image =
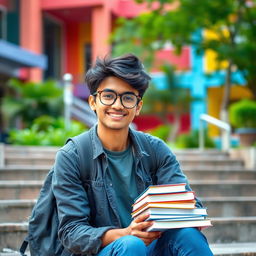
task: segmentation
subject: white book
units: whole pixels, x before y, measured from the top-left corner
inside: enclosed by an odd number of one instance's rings
[[[167,208],[161,207],[163,208],[157,207],[153,207],[152,208],[152,204],[150,204],[151,207],[149,208],[142,208],[142,209],[132,213],[132,217],[135,217],[141,214],[157,215],[161,215],[161,216],[165,215],[174,216],[190,216],[197,215],[206,216],[207,214],[207,209],[205,208],[195,208],[191,209],[187,208]]]
[[[147,231],[163,231],[169,229],[181,228],[192,227],[208,227],[212,226],[211,222],[209,219],[205,219],[203,220],[198,220],[180,221],[153,221],[153,225],[146,230]]]
[[[146,196],[152,194],[163,194],[168,193],[181,192],[185,192],[186,190],[185,185],[186,187],[186,183],[181,183],[179,184],[173,184],[155,185],[151,185],[144,191],[135,199],[135,204],[138,200],[139,201]]]
[[[145,220],[148,221],[176,221],[187,220],[185,221],[190,220],[201,220],[205,219],[205,216],[197,216],[199,215],[191,216],[182,216],[172,215],[174,216],[166,215],[151,215]]]

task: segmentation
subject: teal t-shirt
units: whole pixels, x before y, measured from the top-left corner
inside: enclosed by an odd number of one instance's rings
[[[131,145],[126,150],[121,152],[111,151],[104,149],[107,155],[109,167],[107,171],[109,177],[112,181],[113,187],[116,194],[117,200],[117,208],[121,221],[122,227],[128,227],[132,219],[131,216],[132,205],[135,199],[138,195],[137,190],[135,179],[134,164],[134,160]]]

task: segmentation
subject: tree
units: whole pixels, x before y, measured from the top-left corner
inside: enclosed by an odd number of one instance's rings
[[[115,47],[114,51],[119,54],[129,50],[138,53],[150,62],[155,51],[162,48],[167,43],[172,43],[179,55],[183,46],[188,45],[194,45],[199,53],[208,50],[212,50],[217,53],[217,60],[220,64],[223,60],[227,62],[225,87],[223,100],[221,108],[221,116],[223,120],[227,121],[227,108],[229,103],[231,83],[232,85],[231,75],[233,70],[238,69],[243,73],[247,81],[248,86],[256,98],[256,66],[255,62],[256,50],[256,0],[178,0],[136,0],[140,3],[146,2],[151,11],[138,16],[131,20],[121,19],[113,37],[115,43]],[[207,38],[203,36],[204,30],[208,30],[215,34],[215,38]],[[202,34],[200,40],[194,36],[199,30]],[[153,7],[153,3],[158,3],[157,7]]]
[[[175,77],[175,68],[169,64],[165,63],[161,68],[165,75],[167,87],[161,90],[157,89],[154,85],[151,85],[144,97],[144,102],[143,113],[156,113],[160,117],[162,121],[165,125],[169,125],[168,116],[170,112],[173,114],[174,121],[171,129],[167,139],[169,141],[174,141],[178,134],[179,128],[180,130],[180,126],[181,114],[189,112],[190,104],[192,100],[196,100],[190,96],[189,91],[185,88],[180,88]]]

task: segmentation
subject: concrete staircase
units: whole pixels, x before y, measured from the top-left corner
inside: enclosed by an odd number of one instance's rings
[[[209,150],[202,153],[196,150],[176,151],[177,158],[180,162],[184,172],[188,177],[192,188],[208,209],[208,213],[214,226],[203,231],[206,235],[213,251],[215,255],[256,255],[256,170],[251,170],[245,169],[241,160],[230,160],[228,154],[213,150]],[[27,221],[42,185],[45,177],[54,161],[54,159],[57,148],[53,147],[33,147],[3,146],[4,160],[4,167],[0,167],[0,256],[5,255],[16,255],[14,251],[18,249],[27,232]]]

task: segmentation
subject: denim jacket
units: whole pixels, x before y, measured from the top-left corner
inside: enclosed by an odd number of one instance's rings
[[[111,182],[106,174],[106,170],[108,165],[102,144],[97,135],[97,126],[95,126],[88,131],[92,141],[92,157],[88,160],[93,168],[89,170],[86,181],[82,182],[80,175],[79,164],[79,156],[72,140],[59,150],[56,156],[55,169],[52,182],[53,190],[57,202],[59,221],[59,238],[66,249],[64,255],[94,255],[98,253],[101,248],[101,238],[107,230],[121,227],[121,225],[117,210],[115,194]],[[186,177],[181,170],[180,165],[175,156],[170,150],[168,146],[161,140],[148,134],[144,134],[152,147],[151,151],[155,153],[154,157],[150,156],[150,153],[145,151],[146,146],[139,142],[136,136],[137,131],[130,129],[129,134],[133,149],[135,164],[136,183],[139,194],[143,192],[148,186],[154,184],[183,183],[187,183],[187,189],[191,190]],[[197,198],[197,206],[202,207],[201,203]],[[156,174],[152,178],[152,172]]]

